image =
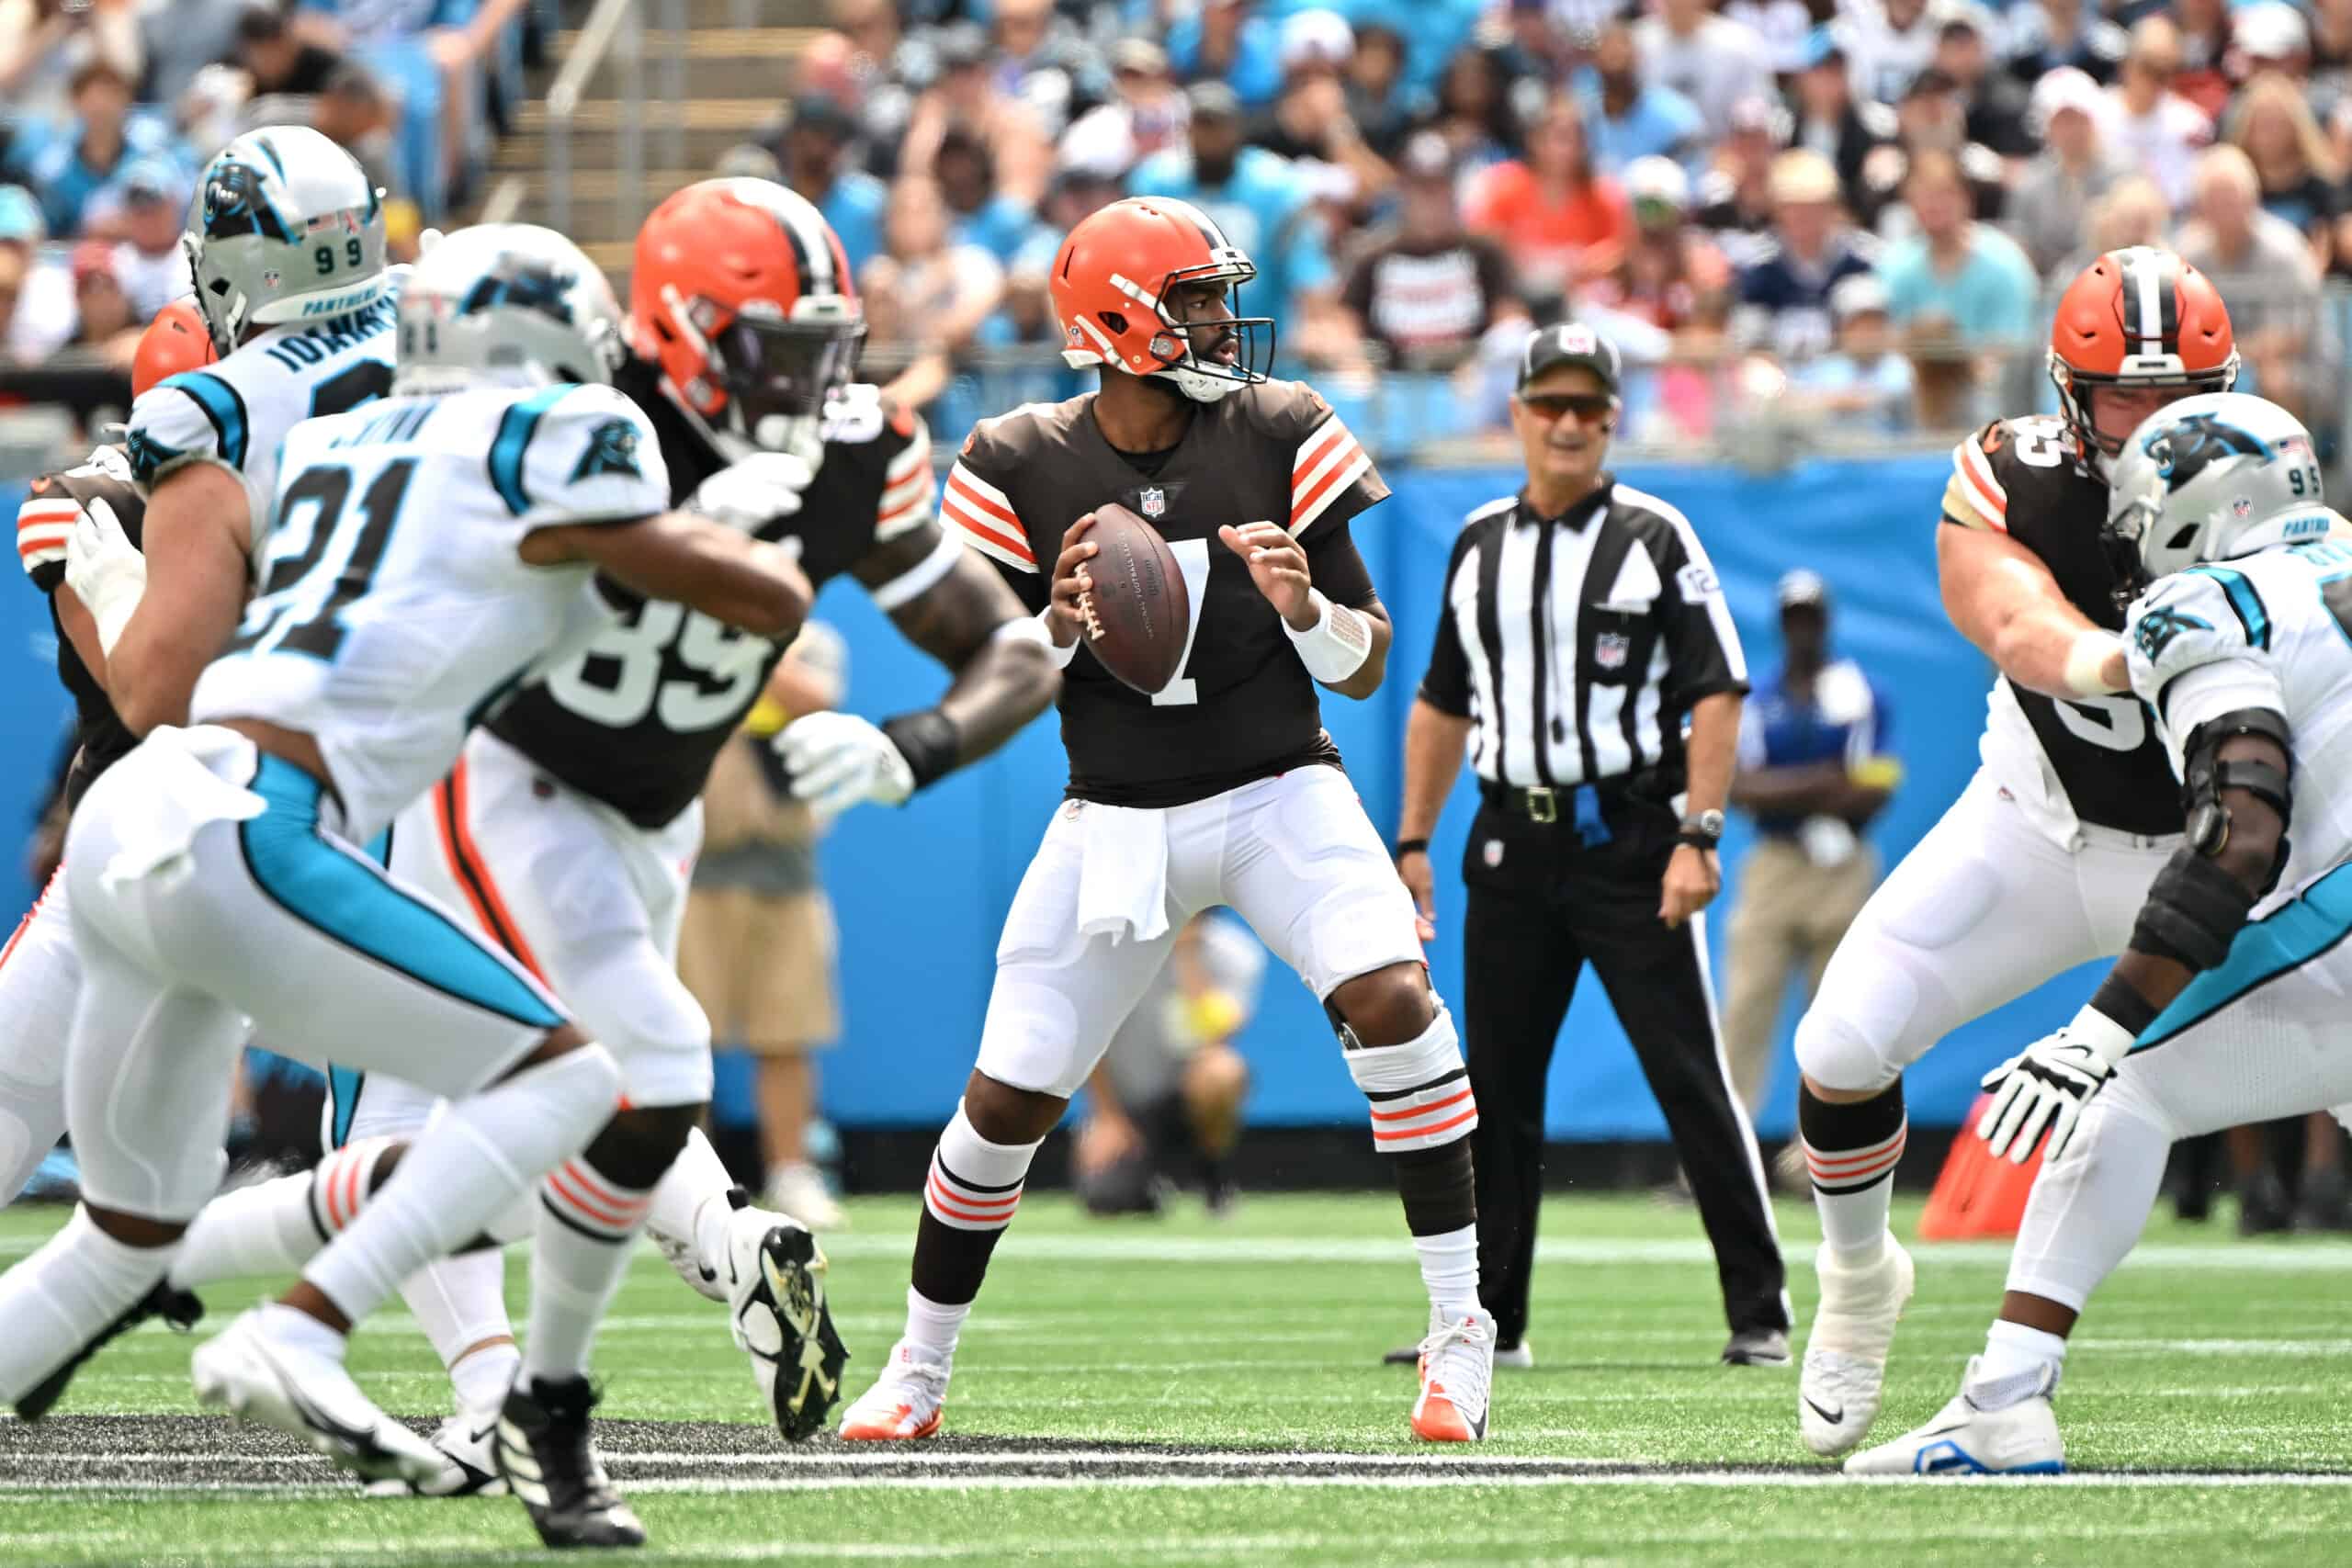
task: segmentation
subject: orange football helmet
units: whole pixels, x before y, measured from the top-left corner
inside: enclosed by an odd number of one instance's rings
[[[779,184],[756,177],[704,180],[673,194],[647,218],[636,239],[628,327],[634,352],[661,369],[664,392],[730,459],[759,450],[793,451],[815,463],[821,453],[820,432],[827,400],[853,376],[865,327],[843,247],[813,204]]]
[[[1053,265],[1048,287],[1064,337],[1063,358],[1073,367],[1094,366],[1171,380],[1182,394],[1195,401],[1213,402],[1238,387],[1264,382],[1272,359],[1275,324],[1272,318],[1239,315],[1238,288],[1257,276],[1254,265],[1204,210],[1187,202],[1161,197],[1137,197],[1112,203],[1081,220],[1069,231]],[[1180,321],[1165,302],[1171,290],[1200,282],[1226,285],[1232,292],[1233,315],[1213,321]],[[1218,330],[1204,356],[1194,335],[1212,325]]]
[[[2053,320],[2047,366],[2067,423],[2086,454],[2116,455],[2125,437],[2100,436],[2092,415],[2092,394],[2100,387],[2125,385],[2177,388],[2180,396],[2232,389],[2240,366],[2228,313],[2217,288],[2199,271],[2172,252],[2154,247],[2134,247],[2105,254],[2078,275],[2062,295]]]
[[[216,363],[219,355],[206,321],[192,297],[179,299],[164,307],[144,331],[136,349],[130,378],[134,400],[167,377]]]

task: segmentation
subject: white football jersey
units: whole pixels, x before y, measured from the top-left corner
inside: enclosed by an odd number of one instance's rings
[[[259,563],[270,520],[281,446],[294,426],[308,419],[345,412],[389,393],[392,373],[398,295],[397,286],[374,305],[335,321],[267,328],[211,366],[164,378],[136,400],[131,410],[127,446],[134,479],[143,491],[185,464],[209,461],[239,474],[248,492],[254,559]]]
[[[314,736],[345,806],[344,833],[357,841],[369,838],[451,769],[469,729],[517,685],[538,660],[566,654],[611,618],[586,563],[529,567],[516,553],[526,534],[553,525],[642,518],[668,510],[668,479],[656,434],[638,406],[610,387],[561,385],[535,391],[487,389],[437,396],[391,398],[344,415],[305,422],[288,437],[261,582],[227,651],[201,674],[191,703],[191,724],[249,716]]]
[[[2182,767],[2182,747],[2199,724],[2238,709],[2267,708],[2284,714],[2292,740],[2290,854],[2274,890],[2256,908],[2257,918],[2284,903],[2325,873],[2352,859],[2352,542],[2328,539],[2197,567],[2160,580],[2132,606],[2125,634],[2132,689],[2155,711],[2177,775]]]

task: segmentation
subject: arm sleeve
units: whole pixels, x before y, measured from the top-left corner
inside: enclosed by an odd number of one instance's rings
[[[556,386],[507,407],[492,440],[486,466],[491,484],[523,529],[604,521],[631,522],[670,511],[668,477],[656,432],[635,403],[610,386]]]
[[[2199,724],[2225,713],[2248,707],[2284,712],[2283,686],[2271,649],[2271,623],[2259,592],[2248,574],[2230,567],[2210,566],[2181,572],[2158,583],[2132,608],[2123,635],[2132,691],[2156,712],[2176,773],[2180,772],[2184,742]]]
[[[1032,611],[1042,609],[1049,598],[1050,576],[1043,570],[1028,529],[1017,513],[1006,489],[1015,459],[988,421],[970,434],[939,495],[939,518],[944,528],[994,562]]]
[[[1457,541],[1440,586],[1439,609],[1429,662],[1419,691],[1419,697],[1440,711],[1457,717],[1471,716],[1473,694],[1468,659],[1452,606],[1453,584],[1470,552],[1472,536],[1467,528]]]
[[[1322,405],[1325,417],[1296,444],[1293,457],[1288,530],[1303,541],[1317,525],[1344,525],[1349,519],[1388,497],[1390,491],[1369,456],[1338,415]]]
[[[1318,530],[1312,540],[1304,545],[1311,583],[1335,604],[1360,609],[1377,601],[1371,576],[1345,523]]]
[[[1952,454],[1953,471],[1942,497],[1943,520],[1959,526],[2007,532],[2005,490],[1996,473],[1991,456],[1999,449],[2007,433],[1997,422],[1957,444]]]
[[[17,513],[17,533],[21,567],[42,594],[51,594],[64,580],[68,541],[80,511],[80,502],[54,475],[35,479]]]
[[[885,473],[885,488],[879,499],[875,536],[878,544],[923,526],[937,510],[937,487],[932,466],[931,445],[926,425],[920,414],[909,409],[893,412],[892,419],[910,422],[911,431],[903,446],[888,461]]]
[[[1749,687],[1744,652],[1720,583],[1710,560],[1687,520],[1673,512],[1674,535],[1660,573],[1663,582],[1657,610],[1669,660],[1661,693],[1667,712],[1685,714],[1703,697],[1724,692],[1746,693]]]

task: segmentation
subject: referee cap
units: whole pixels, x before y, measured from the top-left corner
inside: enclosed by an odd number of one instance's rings
[[[1579,366],[1594,374],[1611,396],[1621,391],[1621,355],[1613,344],[1584,323],[1570,321],[1542,328],[1531,334],[1522,351],[1516,385],[1522,389],[1536,377],[1560,365]]]

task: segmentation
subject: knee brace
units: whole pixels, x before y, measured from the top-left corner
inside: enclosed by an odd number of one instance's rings
[[[1440,1000],[1430,1025],[1414,1040],[1395,1045],[1353,1047],[1343,1055],[1351,1077],[1368,1100],[1375,1149],[1390,1155],[1439,1147],[1467,1136],[1477,1126],[1477,1111],[1451,1013]]]

